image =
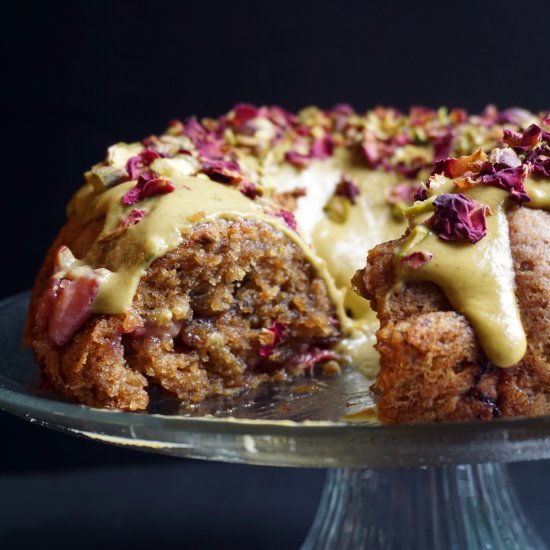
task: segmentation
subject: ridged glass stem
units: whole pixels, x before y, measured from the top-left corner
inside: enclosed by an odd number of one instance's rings
[[[524,516],[511,484],[505,466],[498,464],[483,464],[405,469],[371,470],[330,469],[315,521],[301,550],[349,550],[430,549],[539,550],[547,548],[539,539]]]

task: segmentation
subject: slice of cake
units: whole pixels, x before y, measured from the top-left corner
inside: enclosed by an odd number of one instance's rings
[[[30,314],[35,355],[55,389],[81,402],[95,406],[138,409],[148,405],[148,387],[154,384],[181,400],[198,401],[210,395],[248,386],[252,387],[262,380],[288,372],[298,374],[317,361],[335,359],[335,354],[328,351],[341,335],[342,315],[339,295],[324,266],[272,205],[268,207],[247,198],[240,191],[208,179],[170,174],[170,180],[156,164],[154,179],[148,179],[153,169],[143,172],[136,181],[122,183],[99,193],[88,187],[75,196],[69,208],[69,220],[52,247],[36,284]],[[156,182],[151,196],[134,198],[134,193],[149,189],[150,182]]]
[[[550,212],[550,136],[547,118],[541,126],[532,125],[524,132],[504,131],[504,145],[489,152],[477,151],[470,155],[439,161],[426,185],[419,189],[416,203],[404,211],[410,227],[402,238],[379,245],[369,252],[367,266],[354,276],[354,285],[360,294],[369,299],[380,320],[376,346],[381,356],[381,368],[375,384],[381,421],[392,423],[444,420],[489,419],[498,416],[535,415],[550,414]]]

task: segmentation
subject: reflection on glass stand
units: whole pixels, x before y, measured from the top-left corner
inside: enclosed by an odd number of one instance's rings
[[[349,550],[353,549],[384,550],[396,549],[493,550],[540,550],[546,548],[525,518],[504,465],[490,463],[475,465],[461,465],[423,468],[370,470],[366,469],[330,469],[316,517],[302,550]]]
[[[32,381],[38,374],[30,353],[21,354],[20,347],[29,294],[20,294],[0,303],[0,408],[41,425],[97,440],[175,456],[263,465],[342,468],[330,470],[315,521],[302,550],[392,550],[540,550],[545,548],[524,517],[502,462],[550,458],[550,416],[469,423],[386,426],[341,422],[351,403],[359,411],[371,404],[368,391],[369,381],[355,370],[345,372],[330,383],[324,382],[304,392],[304,381],[298,381],[299,386],[261,387],[258,394],[244,396],[227,404],[215,402],[205,403],[191,417],[176,409],[159,407],[153,414],[136,414],[94,409],[60,401],[53,396],[38,394]],[[450,465],[460,463],[485,463],[474,465]]]

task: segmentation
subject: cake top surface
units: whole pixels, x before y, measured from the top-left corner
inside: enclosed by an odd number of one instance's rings
[[[477,149],[489,151],[502,142],[503,135],[515,136],[535,123],[541,124],[544,117],[518,108],[499,111],[490,105],[480,115],[470,115],[462,109],[412,107],[407,114],[392,108],[379,107],[362,114],[343,104],[327,110],[311,107],[294,114],[279,107],[238,104],[230,112],[215,119],[173,121],[165,133],[134,143],[118,143],[109,148],[105,159],[85,174],[86,184],[72,199],[68,212],[86,221],[103,216],[106,222],[97,244],[109,242],[111,262],[102,266],[93,253],[72,266],[101,271],[102,283],[93,309],[98,312],[118,312],[128,307],[138,282],[150,263],[177,246],[184,231],[205,217],[255,216],[278,227],[300,246],[326,282],[338,310],[344,308],[363,330],[368,325],[367,345],[373,344],[376,321],[368,303],[351,292],[350,279],[363,262],[367,250],[380,242],[399,237],[406,227],[404,209],[413,202],[417,185],[450,155],[470,154]]]
[[[523,132],[504,129],[502,146],[494,148],[487,153],[480,149],[469,155],[438,161],[427,183],[418,190],[416,203],[404,211],[410,224],[408,234],[397,250],[396,263],[399,285],[408,280],[433,282],[442,288],[455,309],[466,316],[474,328],[484,350],[491,362],[502,367],[509,367],[518,363],[526,353],[527,343],[515,295],[515,276],[509,240],[506,212],[511,208],[522,206],[550,210],[550,134],[547,130],[550,119],[544,119],[540,125],[532,124]]]

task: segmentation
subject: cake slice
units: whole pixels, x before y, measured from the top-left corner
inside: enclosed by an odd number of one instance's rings
[[[79,402],[95,406],[134,410],[146,407],[149,400],[147,389],[155,384],[174,397],[191,402],[244,387],[253,387],[267,378],[300,373],[317,362],[332,360],[337,356],[329,351],[341,333],[336,291],[324,268],[294,231],[274,211],[269,214],[236,190],[206,179],[171,177],[172,192],[124,206],[120,199],[135,189],[134,182],[124,183],[103,194],[77,197],[71,206],[69,220],[49,252],[35,287],[29,315],[32,343],[37,359],[54,388]]]
[[[373,389],[377,393],[380,420],[387,423],[482,419],[506,416],[550,414],[550,212],[550,134],[545,130],[548,120],[542,126],[532,125],[524,133],[504,130],[505,145],[486,154],[480,151],[470,155],[438,162],[427,184],[418,190],[416,203],[405,211],[410,226],[403,238],[378,245],[369,252],[366,267],[356,273],[353,282],[358,293],[369,300],[380,321],[376,346],[381,356],[380,369]]]

